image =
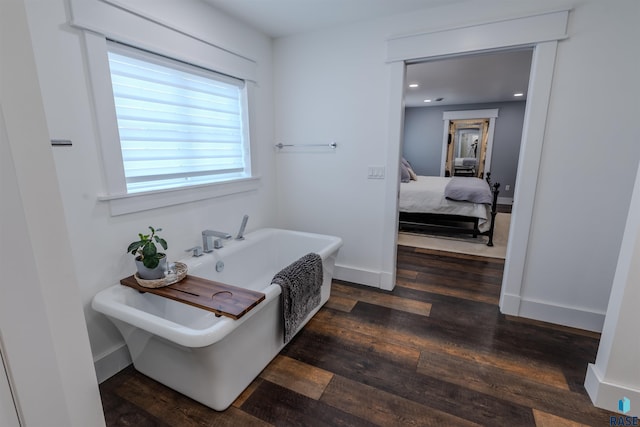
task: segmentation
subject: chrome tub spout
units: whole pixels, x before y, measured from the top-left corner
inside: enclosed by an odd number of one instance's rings
[[[222,239],[227,240],[233,238],[230,234],[223,232],[211,230],[202,230],[203,248],[203,252],[208,253],[212,252],[214,248],[217,249],[222,248]],[[213,237],[217,238],[214,243]]]

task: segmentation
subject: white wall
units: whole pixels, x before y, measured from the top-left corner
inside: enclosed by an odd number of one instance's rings
[[[595,330],[601,327],[609,295],[640,147],[634,140],[631,128],[620,123],[632,123],[637,95],[627,91],[637,72],[637,61],[631,53],[639,34],[633,21],[638,15],[638,2],[629,1],[614,2],[584,1],[563,3],[574,7],[569,17],[568,39],[560,41],[545,137],[522,291],[523,315]],[[382,204],[385,196],[382,182],[367,179],[367,166],[387,164],[388,107],[391,67],[385,63],[385,42],[388,37],[505,18],[559,7],[558,1],[514,2],[489,0],[450,6],[276,40],[275,47],[276,137],[286,143],[315,143],[335,140],[339,145],[334,154],[296,153],[278,155],[279,204],[284,207],[281,217],[283,227],[302,228],[341,236],[345,243],[337,261],[339,277],[377,286],[385,273],[381,232],[386,220]],[[584,208],[596,195],[597,199],[585,212]],[[606,100],[606,106],[593,100]]]
[[[339,253],[339,265],[364,271],[369,269],[375,286],[381,263],[380,243],[383,219],[379,214],[384,192],[384,180],[367,180],[367,165],[384,166],[386,157],[385,137],[386,133],[388,73],[383,63],[385,50],[384,39],[376,30],[376,26],[358,25],[308,35],[277,40],[275,54],[276,138],[279,142],[297,144],[322,144],[335,141],[338,145],[337,149],[302,151],[286,149],[277,155],[279,198],[281,224],[286,227],[336,235],[343,238],[344,244]]]
[[[3,343],[3,353],[12,381],[22,424],[26,426],[104,426],[100,399],[78,289],[78,282],[73,270],[71,247],[66,228],[37,77],[25,8],[23,0],[4,0],[0,6],[0,175],[0,269],[0,338]]]
[[[533,219],[523,284],[521,314],[555,322],[597,330],[601,329],[610,293],[640,153],[640,147],[632,127],[625,124],[637,121],[639,88],[635,82],[640,71],[637,55],[629,54],[636,50],[640,32],[636,22],[640,12],[640,3],[633,1],[604,2],[593,1],[577,5],[570,15],[568,33],[570,37],[559,44]]]
[[[254,132],[252,136],[256,172],[262,177],[257,191],[115,217],[110,216],[108,203],[97,201],[97,196],[106,192],[95,123],[92,113],[94,107],[82,42],[81,31],[68,25],[70,12],[65,0],[38,1],[26,0],[29,20],[50,138],[71,139],[74,146],[53,148],[53,152],[73,255],[73,262],[80,289],[93,353],[100,380],[118,371],[128,363],[127,353],[121,337],[111,323],[90,308],[90,300],[98,291],[114,284],[135,271],[132,257],[125,252],[128,244],[150,225],[163,228],[162,236],[169,242],[168,257],[175,260],[186,256],[185,249],[201,243],[201,230],[209,228],[235,233],[245,213],[250,215],[247,231],[276,223],[276,197],[273,142],[271,39],[219,13],[200,1],[135,1],[136,10],[161,22],[170,22],[213,44],[243,55],[257,62],[256,108],[251,117]]]
[[[637,305],[640,300],[640,264],[638,260],[640,256],[640,174],[638,174],[635,183],[634,190],[614,279],[609,305],[595,364],[589,364],[585,381],[585,387],[594,405],[618,413],[618,401],[624,397],[630,399],[631,411],[627,416],[640,416],[640,369],[638,369],[640,358],[640,342],[637,326],[640,322],[640,312]]]

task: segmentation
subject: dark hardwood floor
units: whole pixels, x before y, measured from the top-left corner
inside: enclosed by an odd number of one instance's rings
[[[610,413],[593,407],[583,387],[587,364],[595,360],[599,338],[597,334],[523,319],[504,317],[497,308],[504,261],[400,246],[398,252],[398,283],[393,293],[336,281],[329,301],[297,336],[283,350],[227,411],[216,412],[155,382],[130,367],[100,385],[107,426],[238,426],[261,425],[303,426],[433,425],[444,426],[488,425],[505,426],[545,426],[608,425]]]

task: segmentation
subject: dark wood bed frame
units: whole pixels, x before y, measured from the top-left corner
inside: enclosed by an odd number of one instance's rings
[[[490,227],[486,232],[481,232],[478,225],[479,219],[474,217],[455,215],[399,212],[399,229],[418,229],[435,234],[471,234],[474,238],[485,235],[488,236],[488,241],[487,246],[493,246],[493,237],[495,225],[495,219],[497,212],[497,202],[500,184],[491,182],[490,173],[486,173],[486,180],[490,187],[492,192],[493,198],[490,215]]]

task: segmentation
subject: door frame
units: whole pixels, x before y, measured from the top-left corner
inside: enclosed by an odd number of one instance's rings
[[[382,245],[381,288],[391,290],[395,286],[396,272],[399,181],[399,161],[401,153],[404,112],[404,88],[407,61],[429,60],[523,47],[532,47],[533,51],[527,101],[515,187],[515,197],[507,246],[507,252],[501,290],[500,309],[503,314],[519,315],[523,281],[540,164],[558,42],[566,38],[569,9],[564,9],[466,26],[391,38],[387,40],[387,59],[390,75],[389,120],[389,141],[387,155],[387,168],[390,178],[386,183]]]

